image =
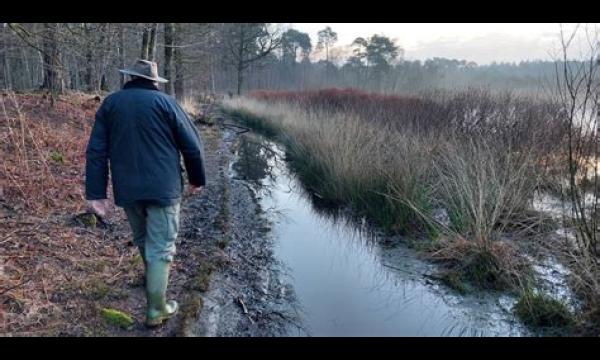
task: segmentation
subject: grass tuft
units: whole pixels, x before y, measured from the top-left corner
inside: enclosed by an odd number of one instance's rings
[[[515,314],[526,324],[533,327],[544,328],[562,328],[572,326],[575,322],[574,316],[563,302],[540,293],[534,293],[530,290],[526,290],[520,297],[514,308]]]

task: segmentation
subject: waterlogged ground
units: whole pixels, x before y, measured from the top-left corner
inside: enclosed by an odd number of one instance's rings
[[[544,335],[533,332],[517,320],[512,309],[517,299],[511,295],[487,292],[462,295],[440,283],[436,275],[440,269],[406,246],[404,239],[385,235],[370,227],[364,220],[353,218],[348,210],[331,210],[319,204],[318,198],[306,192],[286,163],[283,149],[278,145],[258,135],[242,130],[223,114],[217,114],[217,119],[223,135],[219,152],[223,165],[214,179],[226,189],[226,222],[220,229],[223,238],[216,243],[223,248],[223,259],[212,274],[207,290],[196,294],[203,304],[200,315],[184,327],[183,334],[190,336],[521,336]],[[573,298],[567,283],[568,271],[548,255],[531,257],[541,290],[559,299],[568,300]],[[545,198],[534,201],[533,208],[552,215],[555,199]],[[557,230],[555,237],[560,237],[563,230]]]
[[[436,269],[429,263],[418,259],[418,255],[396,239],[373,233],[366,224],[348,220],[346,216],[321,210],[315,206],[287,166],[282,149],[277,145],[257,135],[248,133],[239,136],[231,173],[234,183],[244,183],[264,213],[260,217],[266,220],[265,237],[271,239],[271,264],[265,274],[266,282],[276,284],[281,312],[287,310],[281,335],[309,336],[518,336],[529,335],[528,331],[517,321],[511,311],[515,299],[505,295],[485,293],[463,296],[455,293],[431,278]],[[265,296],[269,293],[268,284],[265,288]]]

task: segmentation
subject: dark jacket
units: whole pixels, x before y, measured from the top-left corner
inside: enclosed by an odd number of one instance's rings
[[[180,151],[183,157],[188,176],[189,183],[196,186],[204,186],[206,182],[205,176],[202,143],[195,126],[173,97],[161,92],[149,81],[138,79],[129,82],[119,91],[108,96],[98,110],[86,152],[86,199],[91,200],[106,199],[109,164],[111,173],[115,202],[119,206],[127,206],[140,201],[166,206],[180,201],[183,188],[182,168],[180,164]]]

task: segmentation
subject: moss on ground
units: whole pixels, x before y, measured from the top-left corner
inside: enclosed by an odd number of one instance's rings
[[[441,273],[438,279],[448,286],[463,294],[474,291],[481,290],[506,291],[517,293],[521,288],[522,284],[527,284],[533,282],[531,265],[519,257],[513,251],[493,250],[468,243],[457,246],[430,243],[431,248],[425,251],[432,254],[433,258],[438,260],[446,270]]]
[[[230,228],[230,217],[229,200],[230,196],[229,192],[229,188],[227,184],[224,183],[222,193],[221,206],[219,212],[215,221],[216,225],[223,233],[225,236],[229,232]]]
[[[61,165],[64,164],[64,156],[63,152],[56,150],[52,150],[50,153],[50,158],[56,163]]]
[[[514,256],[514,254],[496,254],[488,249],[475,247],[464,254],[455,270],[460,274],[460,279],[464,282],[478,289],[503,291],[508,290],[514,290],[518,289],[518,284],[529,281],[531,277],[531,269],[529,264],[516,258],[506,259],[507,256]]]
[[[112,325],[118,326],[124,329],[131,329],[134,323],[133,317],[126,313],[119,310],[108,308],[102,308],[101,311],[101,315],[104,320],[108,323]]]
[[[180,336],[188,336],[187,329],[190,327],[191,323],[196,320],[203,309],[204,304],[202,298],[196,294],[192,293],[188,293],[185,299],[182,304],[180,312],[181,320],[178,332]]]
[[[89,227],[93,229],[95,229],[97,225],[97,218],[94,214],[90,213],[89,213],[81,216],[80,219],[84,226]]]
[[[510,285],[507,280],[504,270],[499,263],[497,258],[490,251],[481,251],[473,254],[467,258],[461,269],[461,277],[465,280],[483,289],[490,289],[501,290],[510,287]]]
[[[574,316],[569,310],[567,306],[561,301],[540,293],[534,293],[529,290],[525,290],[514,307],[515,314],[528,326],[539,328],[568,328],[575,324],[575,320]]]
[[[211,263],[207,262],[202,262],[198,268],[197,274],[191,280],[188,286],[189,289],[198,291],[205,292],[209,289],[210,281],[211,276],[213,271],[215,270],[215,266]]]

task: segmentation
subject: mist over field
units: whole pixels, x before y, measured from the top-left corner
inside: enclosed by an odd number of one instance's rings
[[[118,73],[110,70],[128,65],[134,58],[146,55],[167,66],[162,68],[165,75],[175,74],[174,80],[165,87],[168,92],[179,92],[179,99],[185,91],[216,93],[250,91],[254,89],[291,89],[302,90],[329,87],[350,87],[389,93],[403,93],[435,88],[451,89],[471,87],[488,87],[495,90],[536,91],[550,87],[555,81],[555,60],[560,60],[560,31],[572,31],[576,24],[280,24],[267,24],[262,28],[242,28],[233,24],[176,24],[170,27],[139,24],[18,24],[4,23],[0,34],[1,58],[5,70],[0,75],[0,84],[9,89],[34,89],[44,82],[43,61],[51,59],[60,65],[61,87],[74,90],[115,90],[122,82]],[[579,33],[571,47],[572,58],[581,60],[581,49],[586,39]],[[233,46],[238,39],[254,48],[243,48],[253,55],[239,54]],[[55,55],[42,49],[54,42],[58,51]]]

